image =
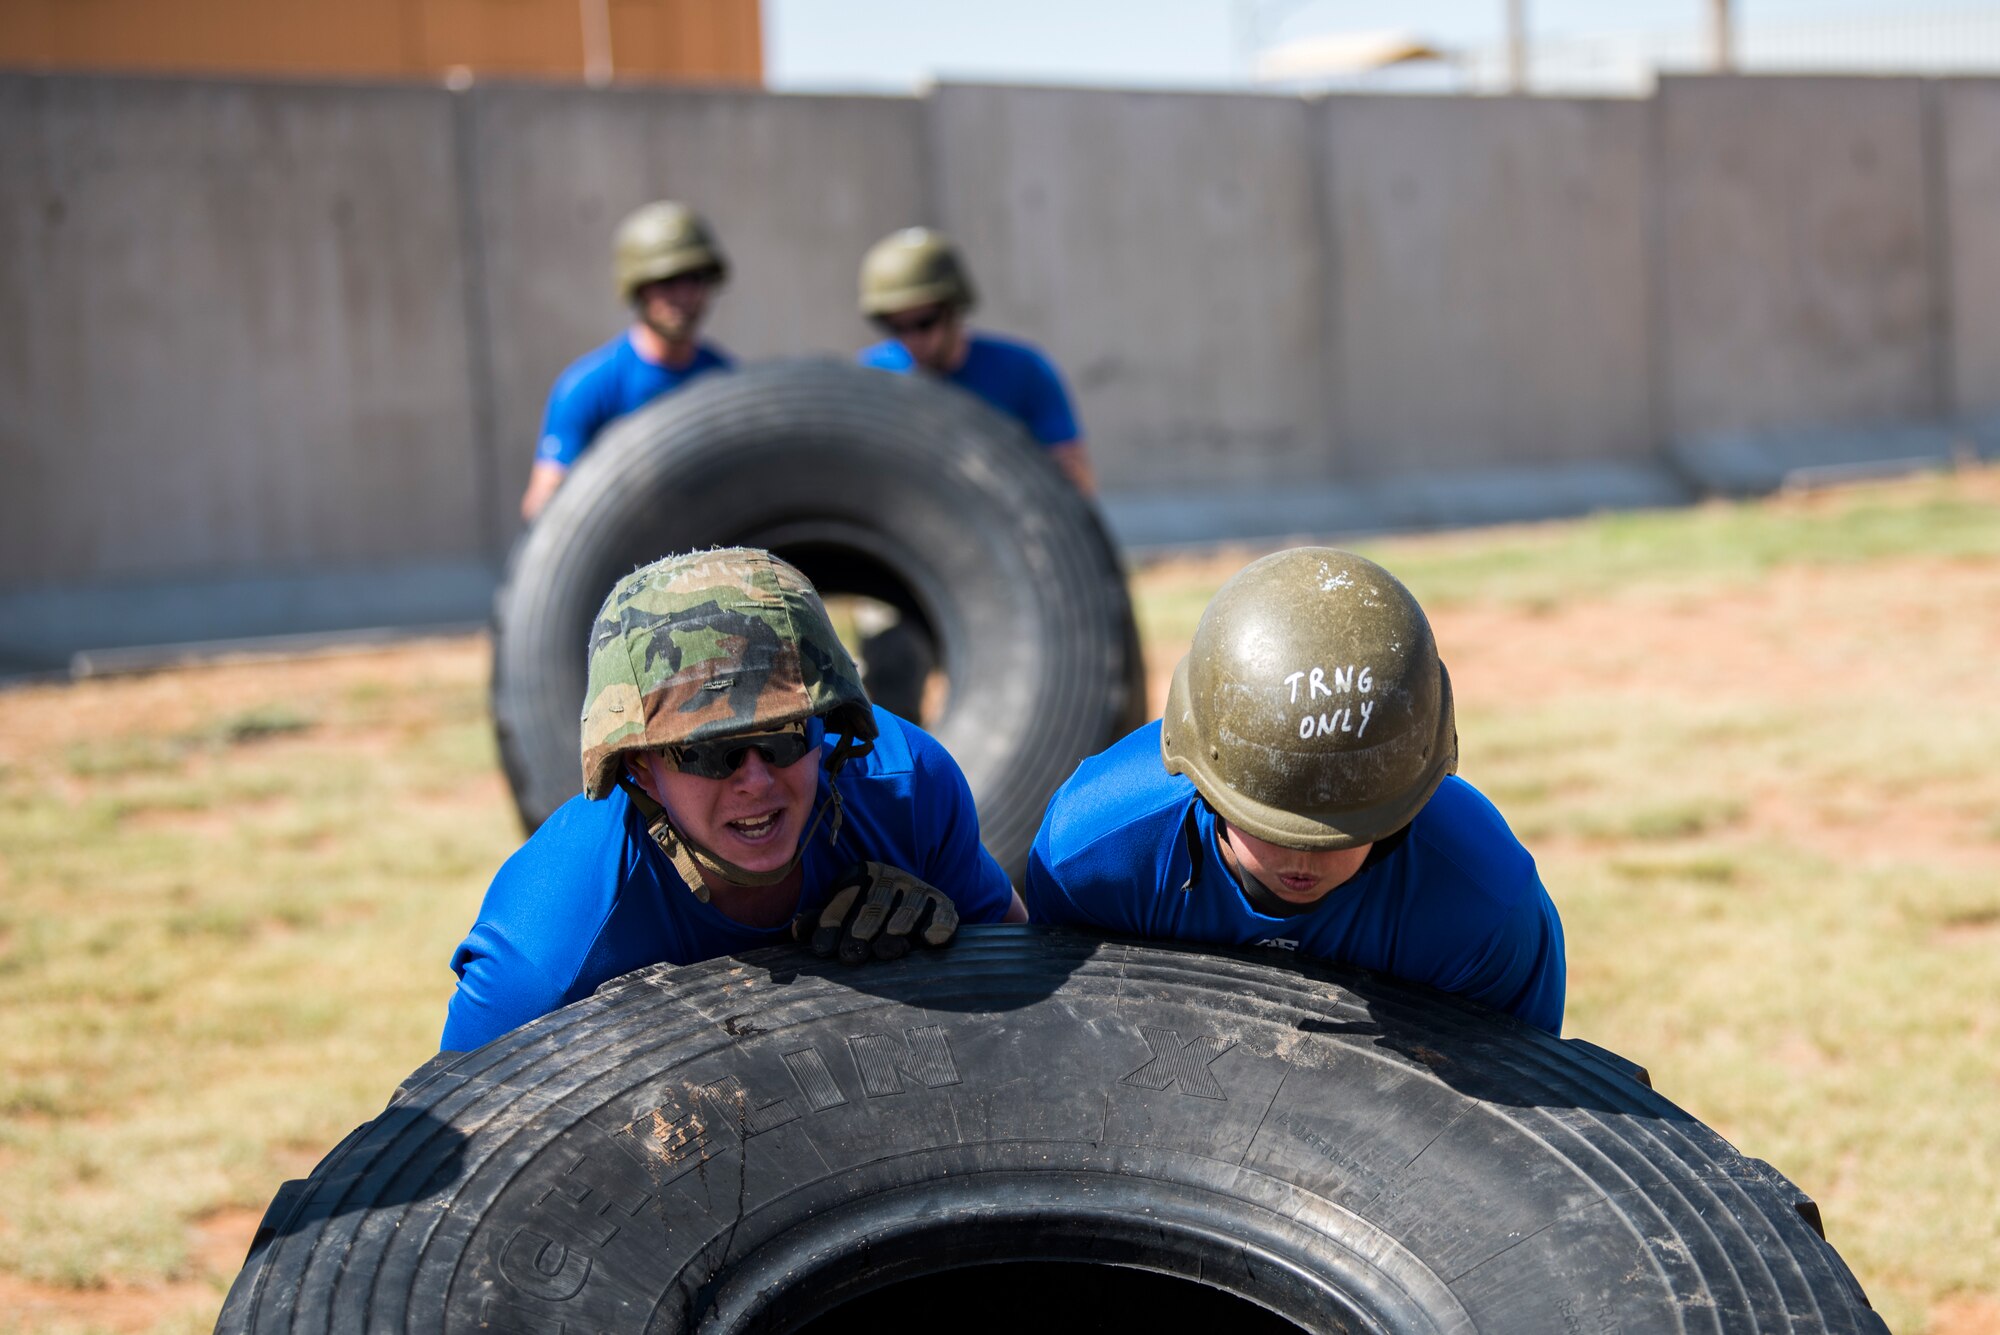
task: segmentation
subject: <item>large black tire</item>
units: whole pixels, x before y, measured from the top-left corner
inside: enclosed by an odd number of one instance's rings
[[[220,1318],[219,1331],[760,1331],[940,1329],[1188,1329],[1229,1308],[1231,1328],[1406,1332],[1884,1332],[1801,1192],[1641,1083],[1644,1072],[1590,1045],[1561,1041],[1471,1004],[1352,971],[1258,956],[1114,943],[1048,928],[972,928],[952,950],[850,971],[787,948],[680,969],[645,969],[471,1054],[439,1061],[274,1202]]]
[[[581,788],[577,726],[585,683],[585,646],[591,619],[617,577],[662,555],[716,545],[766,546],[793,561],[828,595],[847,593],[879,598],[919,624],[935,644],[951,689],[940,718],[924,721],[963,767],[976,799],[986,846],[1018,882],[1046,800],[1079,762],[1144,720],[1144,677],[1124,577],[1099,517],[1017,425],[972,396],[940,384],[836,362],[771,363],[703,379],[608,427],[515,550],[495,601],[492,703],[501,756],[522,819],[530,831]]]

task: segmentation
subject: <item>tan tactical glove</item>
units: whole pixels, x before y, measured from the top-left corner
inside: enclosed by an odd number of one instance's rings
[[[857,863],[835,883],[832,895],[810,933],[810,948],[821,957],[837,956],[847,964],[859,964],[872,957],[886,960],[899,958],[909,951],[913,937],[929,948],[947,945],[958,930],[959,920],[955,904],[941,891],[901,869],[877,861]]]

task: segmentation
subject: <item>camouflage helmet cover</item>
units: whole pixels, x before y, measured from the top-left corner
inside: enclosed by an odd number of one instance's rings
[[[712,271],[719,282],[727,276],[728,262],[706,221],[693,209],[679,201],[660,200],[639,207],[621,221],[614,237],[614,279],[621,299],[630,300],[637,289],[646,284],[697,271]]]
[[[854,662],[839,640],[817,591],[795,567],[761,549],[727,548],[678,555],[644,566],[619,580],[597,614],[590,637],[587,687],[581,723],[581,753],[585,793],[594,801],[613,791],[624,753],[763,730],[822,716],[832,730],[856,741],[873,740],[877,729]]]
[[[1383,567],[1347,551],[1309,547],[1278,552],[1250,564],[1223,585],[1201,616],[1191,648],[1173,675],[1161,733],[1163,759],[1169,773],[1186,774],[1221,817],[1252,836],[1283,847],[1319,851],[1357,846],[1388,836],[1411,821],[1458,762],[1451,686],[1425,614],[1405,586]]]
[[[865,316],[873,318],[934,304],[947,304],[964,311],[975,305],[976,295],[964,265],[950,239],[941,232],[925,227],[907,227],[891,234],[873,245],[864,257],[859,278],[860,311]]]

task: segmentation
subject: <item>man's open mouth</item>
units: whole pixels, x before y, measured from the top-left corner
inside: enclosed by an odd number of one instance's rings
[[[738,837],[751,842],[757,842],[774,834],[782,816],[782,811],[774,811],[757,816],[728,821],[728,828]]]

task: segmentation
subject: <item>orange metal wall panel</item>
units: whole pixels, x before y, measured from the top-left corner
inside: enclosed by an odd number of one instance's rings
[[[0,59],[17,65],[42,66],[52,63],[54,50],[53,19],[53,0],[4,0],[0,5]]]
[[[709,0],[716,10],[718,30],[718,65],[733,72],[734,76],[745,82],[762,85],[763,57],[760,4],[732,3],[728,0]]]
[[[433,70],[463,65],[480,74],[580,77],[583,57],[579,0],[422,0],[426,63]]]
[[[669,20],[664,13],[668,0],[612,0],[609,6],[611,24],[614,77],[629,78],[670,77],[679,71],[674,68],[673,52],[676,47],[684,49],[691,43],[692,33],[669,33]]]
[[[0,8],[41,10],[45,44],[39,52],[0,47],[0,61],[31,66],[86,69],[327,74],[366,73],[389,75],[415,72],[408,25],[404,22],[407,0],[187,0],[0,0]],[[11,36],[11,24],[0,28],[0,41]]]
[[[753,85],[761,82],[762,60],[759,6],[739,0],[611,0],[614,64],[618,78],[706,81]]]
[[[582,0],[0,0],[0,67],[326,76],[427,77],[460,65],[480,74],[579,79],[583,74]],[[610,0],[613,69],[617,78],[760,84],[763,76],[759,0]]]

